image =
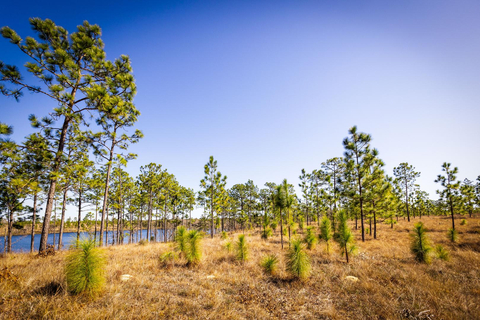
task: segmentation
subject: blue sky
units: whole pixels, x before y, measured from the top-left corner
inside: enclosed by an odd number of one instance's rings
[[[433,182],[445,160],[459,167],[459,179],[475,179],[479,175],[480,97],[480,2],[476,1],[431,1],[143,1],[136,3],[129,1],[102,2],[85,1],[81,3],[17,1],[8,5],[8,13],[1,16],[0,25],[12,26],[23,38],[31,34],[28,17],[48,18],[72,32],[85,19],[102,27],[108,60],[127,53],[131,58],[138,89],[135,102],[142,114],[137,126],[146,136],[130,150],[140,156],[127,167],[133,176],[139,173],[139,166],[153,162],[159,163],[176,175],[181,184],[198,190],[204,166],[211,154],[218,160],[220,171],[228,176],[228,187],[252,179],[259,187],[268,181],[279,183],[284,178],[297,185],[301,168],[310,171],[319,167],[322,161],[343,154],[342,141],[352,124],[373,136],[372,146],[377,148],[389,174],[400,162],[409,162],[422,174],[418,182],[434,199],[437,185]],[[28,114],[46,115],[54,106],[50,100],[27,93],[19,102],[0,96],[1,121],[14,125],[16,141],[32,132],[27,119]],[[26,60],[8,41],[0,39],[0,61],[21,66]]]

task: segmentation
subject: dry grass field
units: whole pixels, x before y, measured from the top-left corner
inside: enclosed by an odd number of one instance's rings
[[[278,235],[267,241],[262,241],[258,233],[246,233],[251,255],[244,265],[236,261],[234,255],[223,248],[223,240],[206,238],[202,241],[203,257],[199,267],[187,268],[181,260],[168,269],[159,264],[159,254],[171,249],[171,244],[124,245],[105,249],[108,258],[106,288],[98,297],[74,296],[67,292],[63,273],[65,252],[45,258],[27,254],[13,254],[0,259],[0,319],[183,319],[268,319],[272,318],[289,319],[480,319],[480,218],[467,218],[468,224],[462,225],[458,222],[459,240],[457,244],[448,243],[446,232],[451,222],[445,217],[423,217],[431,243],[444,245],[450,252],[450,261],[434,259],[430,265],[415,262],[409,248],[410,240],[409,233],[418,218],[409,223],[402,219],[393,229],[386,225],[379,225],[378,240],[373,240],[367,234],[367,241],[361,243],[359,231],[355,231],[359,251],[348,265],[339,254],[337,245],[333,244],[333,251],[327,255],[323,242],[310,252],[313,273],[306,282],[294,280],[284,271],[284,255],[280,248],[280,239]],[[265,275],[258,263],[263,256],[273,253],[280,257],[280,271],[274,276]],[[120,280],[125,273],[132,276],[128,282]],[[359,281],[350,281],[346,276],[355,276]],[[236,239],[238,235],[230,235],[230,239]]]

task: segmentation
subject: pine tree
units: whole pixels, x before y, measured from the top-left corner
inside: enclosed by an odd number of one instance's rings
[[[401,189],[403,193],[405,200],[405,205],[407,216],[408,221],[410,222],[409,199],[410,195],[413,191],[416,179],[420,176],[420,172],[415,172],[415,168],[407,163],[400,163],[400,165],[394,168],[394,174],[398,182],[403,188]]]
[[[344,138],[343,144],[346,150],[345,153],[346,171],[349,171],[356,183],[358,193],[355,195],[359,202],[361,223],[362,241],[365,241],[364,218],[364,187],[365,179],[368,173],[368,163],[367,159],[371,156],[370,147],[371,135],[364,133],[358,133],[355,125],[349,131],[350,137]]]
[[[212,155],[210,156],[209,161],[204,167],[205,176],[200,182],[200,187],[204,189],[201,193],[205,199],[205,206],[209,206],[210,210],[210,220],[211,218],[210,232],[211,238],[213,238],[215,226],[214,225],[214,217],[217,206],[216,201],[221,191],[225,185],[227,177],[222,175],[217,168],[217,162]]]
[[[39,249],[40,253],[46,249],[47,239],[58,175],[61,168],[64,149],[68,130],[73,125],[88,121],[87,113],[98,111],[101,119],[103,114],[108,113],[117,106],[132,104],[136,89],[129,58],[123,55],[113,63],[105,59],[104,44],[100,37],[101,31],[99,26],[90,24],[86,21],[81,25],[77,27],[77,31],[69,35],[66,30],[48,19],[31,18],[30,23],[38,38],[27,37],[25,41],[14,31],[8,27],[1,28],[2,36],[18,47],[20,51],[28,56],[29,60],[26,64],[27,71],[39,80],[40,86],[27,83],[17,67],[5,64],[0,61],[0,81],[11,84],[13,88],[7,88],[4,84],[0,84],[0,92],[4,95],[13,97],[18,100],[25,90],[35,93],[40,93],[50,98],[54,101],[55,108],[49,116],[40,121],[34,116],[30,118],[33,125],[38,126],[41,122],[52,132],[52,136],[58,137],[54,159],[51,171],[43,226]],[[52,126],[54,121],[59,121],[60,125],[56,128]]]
[[[451,164],[445,162],[442,166],[442,171],[445,172],[445,176],[439,174],[435,182],[442,184],[440,185],[446,189],[441,191],[437,190],[437,192],[447,203],[450,210],[452,223],[452,230],[455,231],[454,208],[456,202],[458,198],[458,190],[460,186],[460,182],[455,182],[457,178],[456,175],[458,172],[458,167],[451,168]]]

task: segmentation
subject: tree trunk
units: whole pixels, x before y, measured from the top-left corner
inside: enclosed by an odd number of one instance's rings
[[[406,197],[405,199],[407,216],[408,218],[408,222],[410,222],[409,206],[408,205],[408,191],[407,180],[405,183],[405,187]]]
[[[79,191],[78,208],[78,213],[77,230],[77,242],[79,241],[80,235],[81,216],[82,204],[82,189],[80,186]]]
[[[98,209],[98,203],[96,200],[95,205],[95,223],[94,240],[96,246],[97,230],[97,225]]]
[[[452,229],[455,230],[454,212],[453,205],[453,201],[451,197],[451,195],[449,200],[450,206],[451,215],[452,225]]]
[[[58,250],[61,250],[63,246],[63,235],[64,229],[65,215],[66,205],[67,195],[68,189],[65,189],[63,193],[63,201],[62,206],[61,221],[59,235]]]
[[[34,247],[35,226],[36,220],[37,201],[37,193],[34,194],[33,205],[33,217],[32,224],[31,237],[31,241],[30,252],[33,253]]]
[[[347,263],[349,263],[349,259],[348,254],[347,245],[345,242],[345,249],[346,259]]]
[[[163,223],[163,240],[165,244],[167,241],[167,223],[166,219],[167,213],[167,201],[168,197],[166,195],[165,200],[164,206]]]
[[[283,251],[283,222],[282,213],[280,209],[280,221],[281,233],[280,231],[281,235],[281,245]]]
[[[39,248],[40,253],[46,250],[50,224],[50,220],[53,207],[53,203],[57,182],[54,174],[50,179],[50,183],[49,190],[47,194],[47,200],[44,219],[42,229]],[[66,137],[67,131],[71,120],[69,117],[65,117],[60,136],[57,151],[55,156],[54,163],[52,170],[52,173],[56,173],[60,168],[61,164],[61,160],[63,153]],[[75,96],[75,92],[73,92],[73,97]]]
[[[7,250],[8,253],[11,253],[12,247],[12,237],[13,219],[13,214],[14,214],[13,210],[9,209],[8,220],[8,224],[7,237],[8,241]]]
[[[99,241],[101,246],[103,246],[103,234],[105,222],[105,220],[107,220],[107,224],[106,229],[108,229],[108,213],[106,218],[105,215],[107,212],[108,199],[109,185],[110,178],[112,165],[113,155],[114,142],[112,140],[112,144],[107,168],[107,172],[105,184],[104,198],[103,201],[102,214],[100,228],[100,234]],[[108,233],[107,232],[105,236],[106,238],[106,242],[108,246]]]

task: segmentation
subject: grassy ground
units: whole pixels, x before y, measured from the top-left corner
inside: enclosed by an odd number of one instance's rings
[[[125,245],[105,249],[108,257],[107,285],[103,293],[95,299],[82,296],[73,296],[66,292],[63,271],[65,252],[46,258],[39,258],[29,254],[13,254],[0,260],[0,319],[23,319],[32,318],[61,319],[148,319],[152,318],[251,319],[283,318],[300,319],[480,319],[480,218],[467,219],[468,225],[461,225],[458,219],[459,242],[451,245],[445,236],[451,221],[442,217],[423,217],[423,221],[429,230],[428,235],[434,244],[441,244],[449,250],[451,258],[448,262],[436,259],[429,265],[416,263],[409,250],[409,232],[418,218],[409,223],[402,220],[392,229],[385,225],[379,226],[377,241],[367,236],[367,242],[361,243],[359,232],[355,232],[359,250],[348,265],[338,253],[338,247],[334,244],[332,253],[326,254],[323,242],[310,252],[312,263],[312,276],[305,282],[294,281],[284,271],[284,255],[281,251],[279,236],[263,242],[258,234],[247,234],[251,258],[244,264],[236,262],[233,254],[223,249],[223,241],[218,238],[203,240],[203,260],[197,268],[186,268],[180,260],[171,268],[161,268],[158,258],[161,253],[171,249],[170,244]],[[275,276],[266,276],[258,264],[263,256],[275,252],[280,258],[280,272]],[[123,273],[134,276],[128,281],[120,280]],[[357,282],[346,279],[347,275],[357,277]]]

